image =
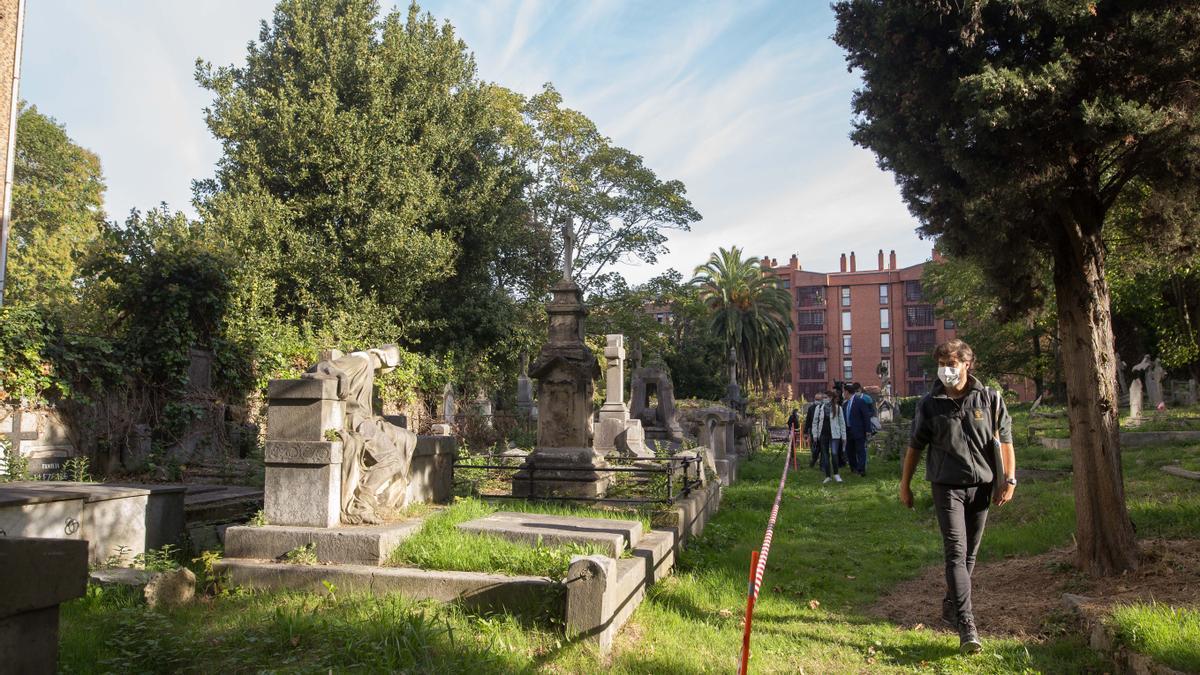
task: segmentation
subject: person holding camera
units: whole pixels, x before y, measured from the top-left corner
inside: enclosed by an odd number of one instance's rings
[[[978,653],[982,647],[974,617],[971,595],[971,578],[986,522],[989,504],[1003,505],[1012,499],[1016,484],[1015,452],[1012,441],[1011,420],[1001,395],[985,387],[971,372],[974,365],[974,352],[967,343],[955,338],[938,346],[933,353],[938,365],[938,380],[917,405],[909,445],[904,460],[898,498],[906,508],[914,508],[910,484],[922,452],[926,451],[926,477],[931,483],[934,506],[943,541],[946,589],[941,618],[959,631],[961,653]]]

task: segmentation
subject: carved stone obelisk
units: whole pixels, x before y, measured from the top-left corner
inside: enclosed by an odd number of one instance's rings
[[[584,320],[587,314],[580,287],[571,279],[571,236],[564,227],[566,238],[563,279],[551,289],[552,299],[547,306],[549,329],[548,341],[530,368],[530,376],[537,380],[537,402],[538,418],[537,445],[513,479],[513,495],[529,497],[603,497],[609,482],[609,474],[595,470],[607,466],[604,457],[593,448],[589,428],[595,379],[601,374],[596,358],[584,341]]]

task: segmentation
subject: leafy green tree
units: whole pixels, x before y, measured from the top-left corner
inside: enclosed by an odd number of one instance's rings
[[[655,264],[658,255],[665,252],[666,229],[688,230],[690,224],[702,218],[685,197],[686,187],[678,180],[662,181],[636,154],[612,144],[583,113],[563,107],[562,96],[548,83],[541,92],[527,100],[522,108],[529,130],[515,146],[532,175],[523,192],[533,220],[539,230],[552,233],[561,253],[564,232],[569,226],[574,244],[573,268],[575,281],[586,291],[609,282],[602,279],[616,262]]]
[[[882,168],[893,172],[922,233],[936,238],[947,255],[975,258],[998,292],[1002,307],[1014,312],[1034,306],[1046,295],[1041,269],[1051,268],[1064,362],[1072,436],[1078,565],[1094,575],[1114,574],[1137,567],[1138,551],[1124,496],[1118,430],[1118,404],[1104,233],[1114,205],[1133,190],[1146,190],[1149,197],[1136,203],[1138,233],[1164,250],[1194,242],[1200,167],[1200,52],[1194,48],[1200,29],[1200,5],[1167,1],[1087,2],[1067,0],[888,3],[875,0],[843,0],[834,5],[837,21],[836,42],[846,50],[849,67],[862,73],[863,87],[854,95],[855,142],[874,151]]]
[[[5,281],[3,285],[4,300],[31,303],[45,311],[67,319],[74,318],[80,290],[79,264],[104,223],[103,196],[105,186],[99,158],[92,152],[74,143],[68,136],[64,127],[32,106],[22,103],[19,114],[15,149],[11,239]]]
[[[425,348],[472,350],[496,343],[519,313],[514,296],[524,284],[536,287],[552,263],[520,200],[526,173],[505,142],[516,131],[496,89],[478,82],[473,60],[448,23],[440,25],[412,4],[406,15],[395,12],[382,16],[372,0],[282,0],[247,52],[245,65],[217,68],[198,62],[196,79],[215,96],[207,115],[208,126],[225,150],[214,179],[197,185],[205,224],[240,264],[234,280],[248,297],[238,302],[266,317],[277,316],[343,342],[377,339],[401,340]]]
[[[1031,379],[1039,393],[1047,386],[1046,376],[1055,377],[1056,321],[1049,302],[1023,316],[1009,318],[1004,316],[996,294],[990,287],[979,265],[969,258],[942,258],[926,266],[922,279],[922,285],[928,298],[937,304],[939,314],[955,320],[958,336],[972,346],[976,359],[976,373],[982,376],[996,378],[1012,376]]]
[[[699,288],[700,297],[710,311],[712,331],[723,338],[726,349],[736,349],[739,379],[757,384],[765,391],[788,376],[789,338],[792,328],[791,315],[791,295],[779,286],[775,276],[764,271],[757,257],[743,257],[742,250],[735,246],[728,250],[721,248],[710,256],[708,262],[696,268],[692,282]]]

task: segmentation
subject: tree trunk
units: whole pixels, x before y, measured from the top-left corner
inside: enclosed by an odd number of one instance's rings
[[[1105,276],[1105,254],[1100,229],[1101,216],[1093,226],[1077,222],[1067,222],[1054,247],[1054,275],[1073,458],[1076,519],[1077,565],[1091,576],[1110,576],[1138,567],[1138,554],[1134,530],[1126,508],[1119,442],[1119,405],[1109,291]]]
[[[1041,333],[1036,329],[1032,331],[1032,344],[1035,363],[1034,383],[1035,385],[1035,399],[1043,395],[1045,384],[1042,358],[1041,339]]]

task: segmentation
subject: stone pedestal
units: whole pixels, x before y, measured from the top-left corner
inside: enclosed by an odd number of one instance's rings
[[[608,474],[595,470],[607,467],[603,454],[593,451],[591,433],[593,381],[600,375],[595,357],[584,341],[583,321],[587,313],[582,301],[582,292],[576,284],[564,279],[552,288],[553,297],[547,308],[549,323],[549,340],[530,369],[538,388],[538,444],[513,479],[513,495],[527,497],[598,497],[604,494],[609,483]]]
[[[265,461],[264,514],[268,522],[276,525],[334,527],[340,524],[342,443],[336,439],[336,433],[344,428],[344,404],[338,396],[336,379],[271,380],[268,389],[269,404]]]
[[[59,606],[62,602],[84,596],[88,577],[88,542],[80,540],[10,537],[0,537],[0,567],[4,590],[0,595],[0,671],[16,673],[52,673],[57,671],[59,624]]]

